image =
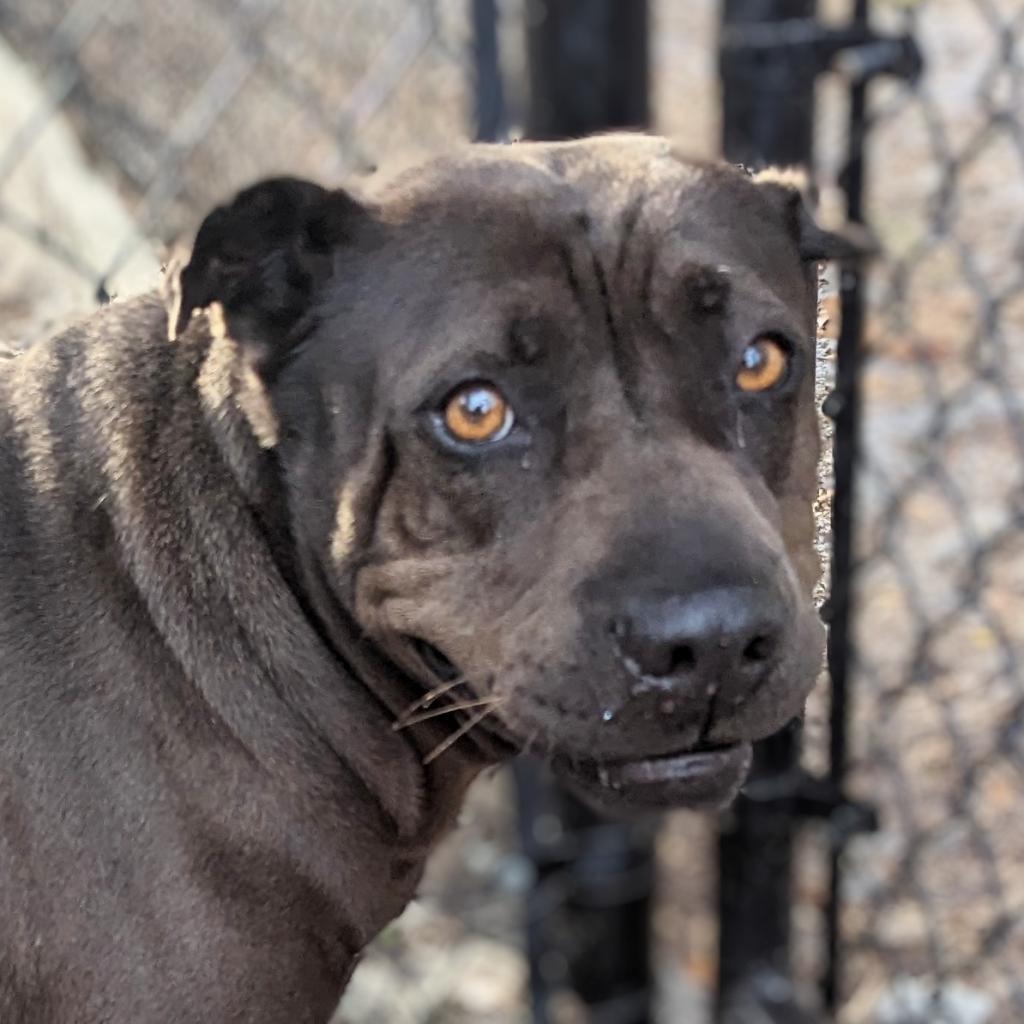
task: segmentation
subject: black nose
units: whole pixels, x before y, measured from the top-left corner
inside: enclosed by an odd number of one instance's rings
[[[751,587],[723,587],[685,595],[650,595],[627,602],[625,614],[612,621],[620,653],[631,674],[687,685],[717,686],[726,683],[735,686],[762,676],[778,656],[782,629],[778,597]]]

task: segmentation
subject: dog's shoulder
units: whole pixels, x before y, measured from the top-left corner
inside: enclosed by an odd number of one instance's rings
[[[0,344],[0,407],[14,422],[41,402],[52,401],[58,392],[79,389],[107,377],[117,364],[131,364],[136,368],[159,363],[167,346],[166,335],[167,312],[159,295],[153,291],[133,298],[110,303],[53,335],[18,349]]]
[[[66,329],[0,361],[0,449],[3,453],[3,506],[19,498],[45,504],[53,513],[81,481],[97,472],[98,466],[134,427],[139,427],[159,409],[167,410],[184,381],[193,376],[200,355],[184,344],[174,349],[166,339],[166,310],[155,292],[125,301],[114,302]]]

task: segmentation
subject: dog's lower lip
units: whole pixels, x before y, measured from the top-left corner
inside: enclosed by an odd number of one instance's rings
[[[732,767],[738,755],[742,753],[742,745],[737,744],[645,759],[615,763],[605,766],[607,771],[617,775],[625,785],[691,779]]]
[[[751,764],[752,750],[750,743],[740,743],[729,746],[648,758],[591,764],[566,773],[576,785],[580,786],[601,803],[631,807],[723,807],[734,798],[745,780]]]

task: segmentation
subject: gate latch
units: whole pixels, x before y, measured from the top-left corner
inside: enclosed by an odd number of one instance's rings
[[[879,75],[889,75],[912,81],[919,78],[923,65],[921,53],[912,35],[881,35],[866,25],[827,26],[812,18],[804,19],[797,18],[774,22],[733,23],[722,27],[720,41],[722,63],[750,68],[751,72],[763,77],[765,66],[787,67],[794,77],[811,77],[828,70],[835,70],[856,82],[862,82]]]

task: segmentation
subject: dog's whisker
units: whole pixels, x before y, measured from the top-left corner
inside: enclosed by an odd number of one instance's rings
[[[434,718],[460,711],[502,702],[505,698],[496,696],[489,696],[482,698],[451,704],[415,715],[407,716],[395,721],[392,727],[396,732]]]
[[[496,709],[496,703],[491,704],[474,714],[458,729],[423,758],[423,765],[429,764],[446,751]]]
[[[467,682],[467,676],[460,676],[455,679],[444,682],[433,688],[413,702],[399,714],[396,720],[396,724],[404,721],[420,709],[429,706],[436,699],[453,689]]]

